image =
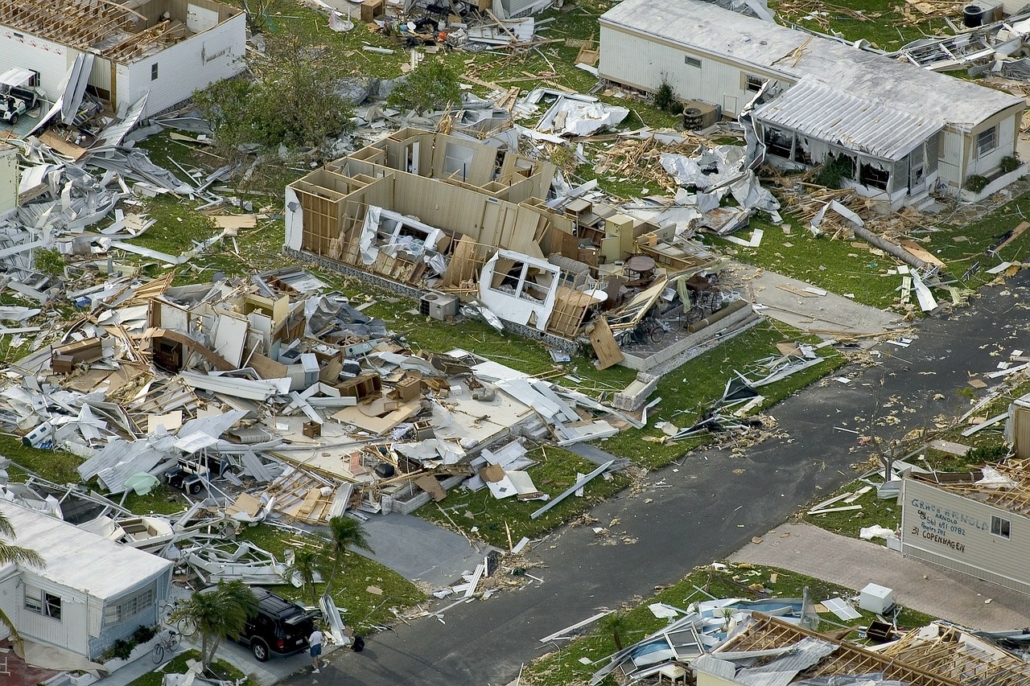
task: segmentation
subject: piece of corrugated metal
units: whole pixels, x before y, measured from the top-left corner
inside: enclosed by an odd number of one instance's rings
[[[935,119],[916,117],[883,104],[873,102],[844,91],[806,80],[802,81],[756,111],[754,119],[765,124],[780,127],[829,142],[885,160],[900,160],[944,127],[944,122]]]

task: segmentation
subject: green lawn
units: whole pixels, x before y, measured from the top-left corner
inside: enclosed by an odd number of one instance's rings
[[[499,500],[494,498],[487,487],[475,493],[463,490],[451,491],[447,498],[439,503],[431,503],[419,509],[416,514],[445,528],[459,528],[461,533],[475,540],[480,540],[503,549],[509,549],[508,534],[510,530],[512,544],[517,544],[522,537],[537,538],[549,530],[572,519],[629,485],[631,479],[621,474],[613,474],[609,480],[600,475],[584,487],[584,497],[570,496],[537,519],[531,519],[530,514],[546,504],[542,501],[520,501],[514,497]],[[596,469],[597,465],[562,448],[548,446],[530,451],[529,457],[540,462],[529,470],[534,483],[540,491],[553,497],[563,492],[576,483],[576,473],[586,474]]]
[[[413,584],[387,568],[354,552],[347,552],[332,585],[332,596],[343,617],[344,622],[359,632],[367,632],[374,626],[388,625],[396,621],[396,614],[425,599],[425,594]],[[286,548],[316,550],[322,543],[317,537],[261,524],[244,529],[240,540],[250,541],[284,561]],[[291,584],[269,588],[284,597],[310,605],[313,600]],[[369,586],[383,590],[381,594],[369,593]],[[319,596],[323,593],[325,586],[319,583],[317,591]],[[375,549],[375,540],[370,542]]]
[[[188,650],[159,666],[152,671],[130,682],[128,686],[161,686],[164,674],[185,674],[188,668],[187,661],[192,660],[200,660],[200,650]],[[251,676],[244,673],[228,663],[217,659],[212,664],[210,669],[218,678],[228,681],[235,681],[246,676],[246,681],[242,682],[241,686],[257,686],[257,681]],[[148,660],[151,658],[145,656],[140,660]]]
[[[627,646],[664,627],[669,620],[656,618],[647,606],[653,603],[665,603],[685,610],[690,603],[709,599],[709,594],[717,598],[734,598],[751,599],[762,597],[752,587],[773,597],[800,598],[807,587],[814,602],[838,596],[845,597],[854,595],[854,591],[820,580],[779,569],[746,564],[728,565],[723,571],[709,566],[697,568],[682,580],[645,600],[635,600],[633,606],[626,608],[621,633],[623,645]],[[607,662],[607,657],[616,651],[613,633],[602,624],[589,627],[586,634],[560,650],[543,656],[524,670],[522,682],[531,686],[563,686],[588,682],[591,675]],[[905,608],[899,616],[898,629],[923,626],[935,618]],[[866,626],[875,615],[861,610],[862,617],[849,624],[853,626]],[[841,621],[828,611],[820,617],[837,624],[825,624],[824,629],[835,629]],[[602,684],[612,686],[617,682],[609,676]],[[569,617],[569,625],[581,619]],[[583,664],[580,660],[585,658],[591,664]]]

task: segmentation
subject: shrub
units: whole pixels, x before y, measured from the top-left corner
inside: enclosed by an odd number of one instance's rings
[[[156,636],[158,632],[158,626],[139,625],[132,635],[132,639],[136,645],[146,643]]]
[[[815,184],[834,189],[842,189],[843,181],[853,178],[854,168],[852,160],[848,157],[844,155],[837,156],[829,155],[823,165],[813,180]]]
[[[1020,164],[1019,158],[1015,156],[1006,156],[1001,159],[1000,164],[1001,171],[1006,174],[1014,171],[1019,168]]]
[[[668,107],[669,112],[674,115],[678,115],[682,114],[684,110],[684,105],[680,101],[674,100]]]
[[[43,248],[37,248],[34,253],[34,268],[40,272],[52,276],[61,276],[64,272],[65,262],[64,257],[57,249]]]
[[[391,92],[386,102],[389,106],[407,110],[412,110],[419,114],[443,109],[448,107],[457,108],[461,106],[461,92],[459,78],[455,71],[439,60],[427,61],[409,74],[403,83],[397,85]]]
[[[968,190],[974,193],[979,193],[985,189],[989,182],[989,179],[981,175],[970,175],[966,180],[964,187]]]
[[[967,461],[971,464],[989,463],[996,462],[1004,458],[1008,454],[1009,450],[1007,446],[1003,444],[992,444],[971,448],[964,456]]]
[[[129,658],[134,647],[134,643],[128,639],[118,639],[113,644],[102,656],[102,661],[108,661],[114,659],[121,659],[125,660]]]
[[[671,86],[667,81],[663,80],[656,92],[655,91],[654,102],[655,107],[661,110],[667,110],[674,101],[675,97]]]

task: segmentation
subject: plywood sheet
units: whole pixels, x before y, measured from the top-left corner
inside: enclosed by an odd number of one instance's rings
[[[594,324],[589,333],[589,339],[599,361],[598,369],[602,370],[615,365],[623,360],[624,356],[614,337],[606,319],[602,317]]]
[[[946,266],[942,261],[915,242],[911,240],[903,240],[899,243],[904,249],[916,257],[930,264],[936,265],[941,268],[946,268]]]

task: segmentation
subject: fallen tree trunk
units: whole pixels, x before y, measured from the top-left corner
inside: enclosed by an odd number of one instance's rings
[[[911,266],[921,270],[933,266],[928,263],[920,259],[900,246],[884,238],[861,227],[852,226],[854,234],[858,237],[881,249]]]

